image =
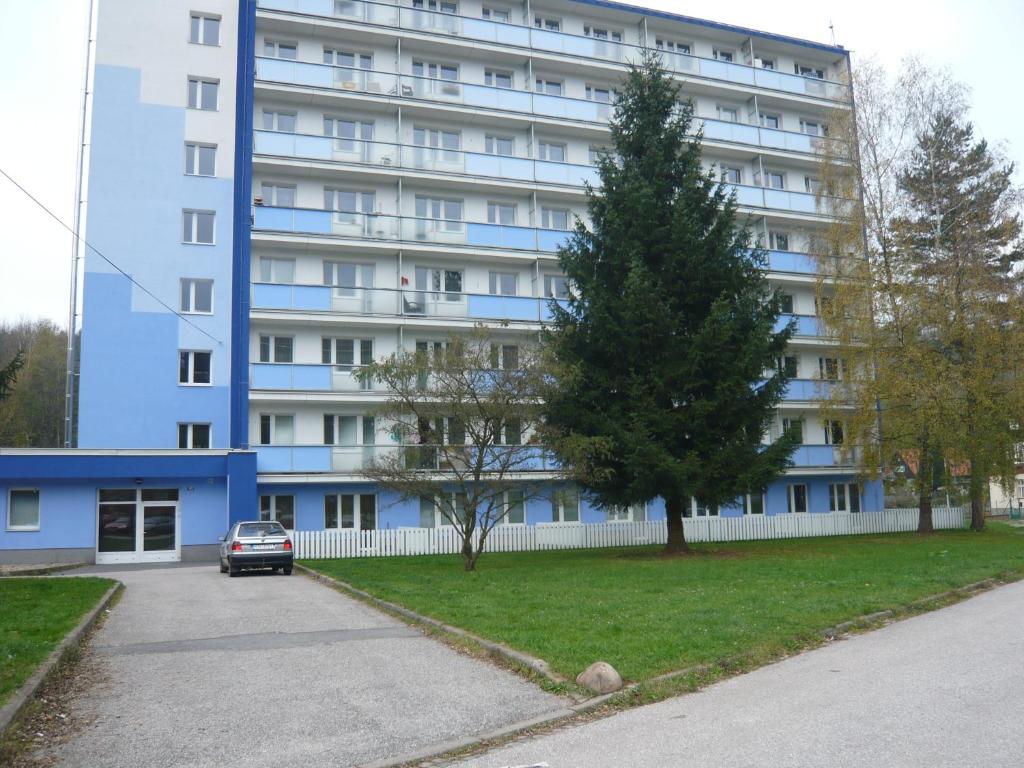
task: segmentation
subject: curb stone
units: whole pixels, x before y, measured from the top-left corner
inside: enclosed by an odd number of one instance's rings
[[[122,582],[116,580],[99,601],[64,638],[35,671],[14,693],[0,711],[0,738],[6,735],[8,730],[33,698],[38,690],[69,652],[79,646],[83,638],[96,622],[115,596],[124,586]]]

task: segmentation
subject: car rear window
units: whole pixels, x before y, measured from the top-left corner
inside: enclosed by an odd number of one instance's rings
[[[258,523],[245,523],[239,525],[237,537],[241,538],[254,537],[275,536],[286,535],[286,531],[280,523],[276,522],[260,522]]]

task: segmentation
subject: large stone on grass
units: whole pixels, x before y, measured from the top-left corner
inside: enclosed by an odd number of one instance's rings
[[[620,690],[623,686],[623,682],[618,672],[609,664],[600,660],[592,664],[577,677],[576,683],[598,694],[612,693]]]

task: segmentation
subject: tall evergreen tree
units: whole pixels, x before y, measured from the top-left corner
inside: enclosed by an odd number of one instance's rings
[[[715,173],[701,167],[701,134],[691,136],[692,104],[680,104],[678,88],[651,53],[640,66],[629,69],[610,128],[615,152],[600,159],[601,190],[588,189],[590,229],[580,221],[558,259],[573,288],[567,309],[556,308],[548,337],[556,374],[546,398],[547,441],[602,505],[622,505],[664,498],[669,531],[667,553],[687,550],[681,517],[691,496],[708,505],[726,504],[751,491],[758,493],[787,467],[794,444],[787,435],[766,446],[762,443],[788,381],[774,363],[786,346],[793,329],[775,330],[782,308],[781,295],[766,283],[764,252],[751,248],[750,234],[739,220],[735,201]]]

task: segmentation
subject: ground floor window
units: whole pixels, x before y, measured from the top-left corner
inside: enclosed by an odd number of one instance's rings
[[[29,531],[40,530],[40,491],[35,489],[15,489],[10,491],[6,526],[8,530],[24,530]]]
[[[373,530],[377,528],[377,500],[374,494],[340,494],[326,494],[324,500],[324,529],[331,529]]]
[[[465,518],[466,494],[458,492],[450,492],[440,496],[420,496],[420,527],[427,528],[434,528],[449,525],[454,525],[453,514],[461,523]]]
[[[829,508],[831,512],[844,512],[859,513],[861,509],[860,504],[860,495],[858,483],[831,483],[828,485],[829,497]]]
[[[286,529],[291,530],[295,529],[295,500],[293,495],[260,495],[260,521],[278,521]]]
[[[788,494],[788,513],[806,513],[808,510],[808,503],[807,486],[804,484],[791,484],[787,486]]]
[[[580,502],[578,490],[574,488],[565,488],[554,491],[551,498],[551,521],[557,523],[580,522]]]
[[[763,493],[750,493],[743,497],[744,509],[744,513],[750,515],[757,515],[764,514],[765,504]]]
[[[158,553],[176,549],[176,516],[179,493],[177,488],[129,489],[101,489],[98,493],[98,535],[97,544],[99,553]]]
[[[646,503],[638,503],[621,506],[611,506],[606,509],[606,518],[608,522],[618,522],[641,521],[646,520]]]
[[[522,525],[526,523],[525,512],[525,499],[523,490],[508,490],[503,493],[501,501],[501,511],[503,515],[501,522],[507,525]]]

